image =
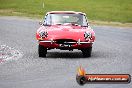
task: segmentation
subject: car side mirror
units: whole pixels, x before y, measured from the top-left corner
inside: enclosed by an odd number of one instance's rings
[[[44,22],[44,24],[41,20],[39,23],[39,25],[47,26],[51,26],[50,25]]]
[[[40,20],[39,25],[43,25],[42,20],[41,22]]]

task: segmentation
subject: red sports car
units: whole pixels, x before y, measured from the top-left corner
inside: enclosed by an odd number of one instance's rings
[[[47,50],[54,49],[66,50],[73,51],[71,50],[76,49],[81,50],[84,57],[91,57],[92,45],[95,40],[95,34],[93,30],[89,25],[89,24],[86,17],[85,13],[80,12],[68,11],[52,11],[47,13],[43,21],[39,23],[42,26],[37,30],[36,37],[37,39],[39,44],[38,47],[38,51],[39,57],[46,57],[47,51]]]

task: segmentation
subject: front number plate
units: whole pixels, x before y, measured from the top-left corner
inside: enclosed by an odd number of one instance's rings
[[[71,45],[63,44],[58,45],[61,47],[71,47]]]

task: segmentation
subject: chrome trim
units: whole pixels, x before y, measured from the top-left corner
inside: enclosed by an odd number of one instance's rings
[[[78,43],[79,46],[80,44],[80,38],[77,43]]]
[[[95,42],[83,42],[77,41],[79,42],[64,42],[65,45],[65,43],[74,44],[74,43],[79,45],[81,44],[85,44],[93,43]],[[38,42],[50,43],[52,44],[56,42],[57,41],[50,40],[46,41],[42,40]]]
[[[51,43],[52,45],[54,41],[52,40],[54,39],[51,39]]]

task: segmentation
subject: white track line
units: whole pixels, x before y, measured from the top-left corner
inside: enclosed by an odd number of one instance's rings
[[[0,63],[11,60],[16,60],[22,57],[23,56],[22,52],[19,51],[14,49],[15,48],[12,48],[6,45],[0,45]]]

